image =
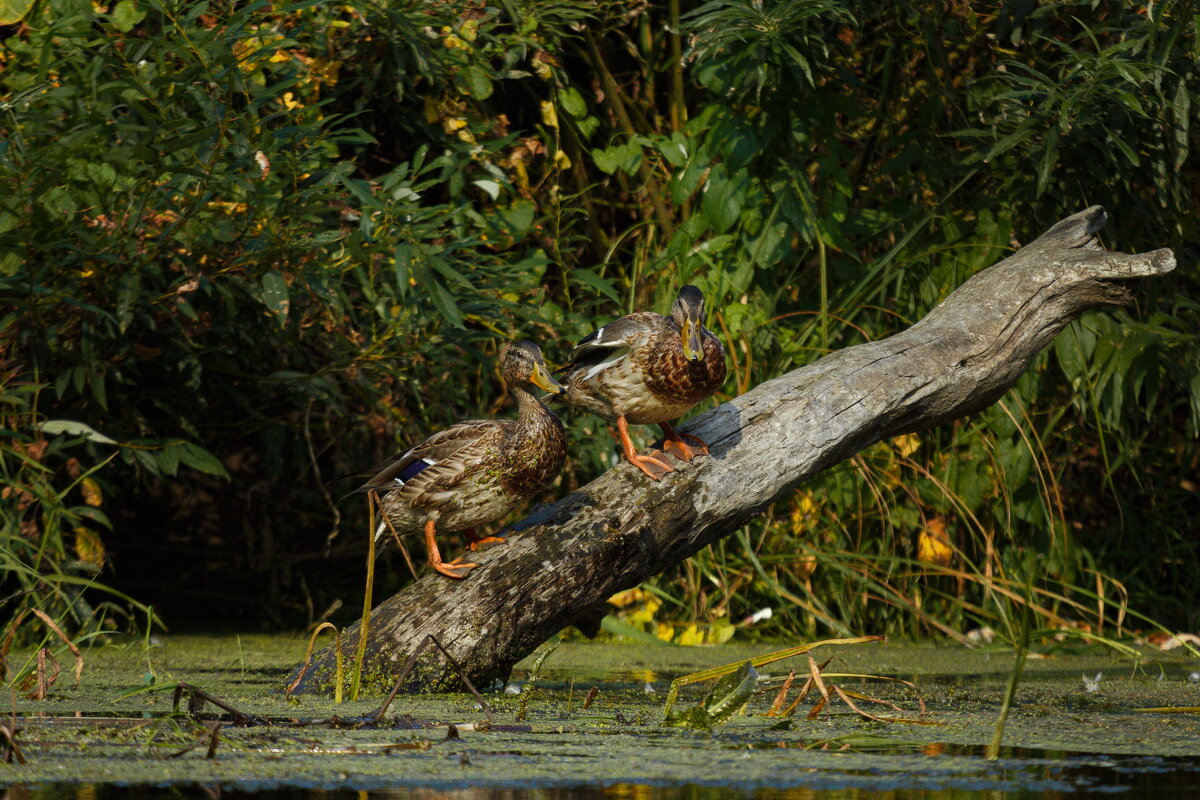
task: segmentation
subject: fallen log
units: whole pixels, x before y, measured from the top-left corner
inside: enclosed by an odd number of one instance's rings
[[[1129,302],[1134,280],[1170,272],[1176,263],[1169,249],[1134,255],[1106,252],[1093,236],[1107,220],[1101,207],[1093,207],[1063,220],[1013,255],[973,276],[912,327],[887,339],[850,347],[760,385],[682,426],[709,443],[712,453],[654,483],[625,462],[560,501],[540,508],[515,526],[507,544],[479,554],[480,568],[460,582],[429,573],[373,609],[367,642],[366,685],[384,691],[425,637],[434,634],[478,687],[506,679],[513,665],[565,626],[574,625],[588,633],[596,631],[608,597],[668,568],[731,532],[811,476],[882,439],[942,424],[989,406],[1011,387],[1033,358],[1068,323],[1089,309]],[[415,686],[433,689],[457,688],[456,668],[427,651],[425,663],[414,673]],[[334,652],[320,653],[296,691],[330,691]],[[354,652],[358,625],[344,633],[344,651]]]

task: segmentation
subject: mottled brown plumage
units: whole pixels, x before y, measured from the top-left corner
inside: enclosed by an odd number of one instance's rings
[[[707,453],[707,446],[695,437],[676,434],[670,423],[721,388],[726,372],[724,349],[717,337],[703,327],[704,303],[702,294],[695,286],[682,287],[669,317],[650,312],[638,312],[608,323],[582,340],[572,352],[568,363],[555,373],[562,376],[567,402],[616,423],[625,457],[655,481],[674,468],[658,455],[637,456],[627,433],[628,424],[659,424],[665,433],[664,450],[688,462],[696,455]]]
[[[424,528],[430,566],[451,578],[462,578],[476,563],[442,562],[434,537],[436,530],[451,531],[466,529],[498,519],[547,486],[560,471],[566,456],[566,440],[559,418],[538,400],[534,388],[558,394],[564,389],[549,375],[537,345],[521,341],[509,346],[502,367],[510,392],[518,401],[517,419],[463,421],[435,434],[388,463],[357,491],[378,492],[385,523],[380,525],[377,536],[387,530],[388,523],[400,533]]]

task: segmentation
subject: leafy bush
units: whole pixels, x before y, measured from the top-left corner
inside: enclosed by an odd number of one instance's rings
[[[596,323],[636,308],[663,308],[682,282],[703,288],[732,359],[726,397],[832,350],[905,328],[966,278],[1059,218],[1097,201],[1109,206],[1113,247],[1175,247],[1185,268],[1150,289],[1140,307],[1074,324],[999,406],[948,428],[867,450],[653,586],[677,618],[714,621],[777,605],[769,631],[844,630],[958,633],[982,621],[1003,626],[1018,586],[1037,569],[1042,614],[1062,623],[1104,625],[1124,599],[1172,624],[1192,624],[1196,546],[1181,523],[1195,514],[1194,472],[1200,389],[1191,261],[1195,250],[1192,2],[1168,2],[1145,12],[1121,3],[868,4],[836,0],[715,0],[706,4],[542,1],[268,5],[178,0],[122,0],[108,7],[68,0],[38,0],[1,34],[0,335],[6,355],[4,490],[21,501],[5,512],[2,539],[30,575],[68,575],[80,526],[105,548],[108,584],[199,619],[254,613],[269,624],[316,618],[336,599],[354,595],[361,557],[361,531],[362,512],[324,484],[456,419],[498,411],[494,357],[505,338],[537,338],[553,362]],[[598,419],[571,419],[574,460],[555,495],[615,460]],[[99,490],[111,529],[77,500],[84,474]],[[113,441],[48,430],[46,420],[78,420]]]

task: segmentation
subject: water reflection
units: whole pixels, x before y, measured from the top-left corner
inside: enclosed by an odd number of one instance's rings
[[[896,775],[896,787],[887,790],[845,787],[849,773],[809,770],[810,786],[749,789],[727,786],[616,784],[521,788],[484,786],[447,789],[396,786],[357,790],[285,787],[253,792],[211,784],[186,784],[166,786],[54,783],[35,785],[12,785],[0,793],[0,800],[134,800],[168,798],[187,800],[680,800],[1099,800],[1117,793],[1129,800],[1156,800],[1160,797],[1184,797],[1200,786],[1200,760],[1133,757],[1022,766],[1019,761],[1002,762],[1000,766],[982,769],[973,788],[904,788],[905,780],[920,785],[921,775]],[[780,776],[785,780],[795,780],[798,776]]]

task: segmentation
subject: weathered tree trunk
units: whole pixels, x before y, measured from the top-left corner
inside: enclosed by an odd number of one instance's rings
[[[1088,309],[1128,302],[1132,280],[1172,271],[1176,262],[1170,250],[1134,255],[1105,252],[1092,235],[1106,223],[1103,209],[1094,207],[1067,218],[1010,257],[973,276],[914,326],[885,340],[850,347],[763,384],[692,421],[684,428],[708,441],[712,452],[655,484],[624,462],[577,492],[535,512],[519,524],[507,544],[487,550],[477,558],[483,566],[456,583],[431,572],[374,609],[367,643],[369,673],[376,686],[391,678],[428,634],[435,634],[478,686],[507,677],[512,665],[566,625],[594,631],[609,595],[636,585],[731,532],[807,478],[881,439],[945,423],[990,405],[1012,385],[1034,357],[1068,323]],[[429,647],[414,680],[424,687],[451,688],[458,684],[454,670]],[[321,691],[329,688],[333,653],[320,653],[298,690]],[[358,630],[352,627],[345,638],[345,651],[352,654]]]

